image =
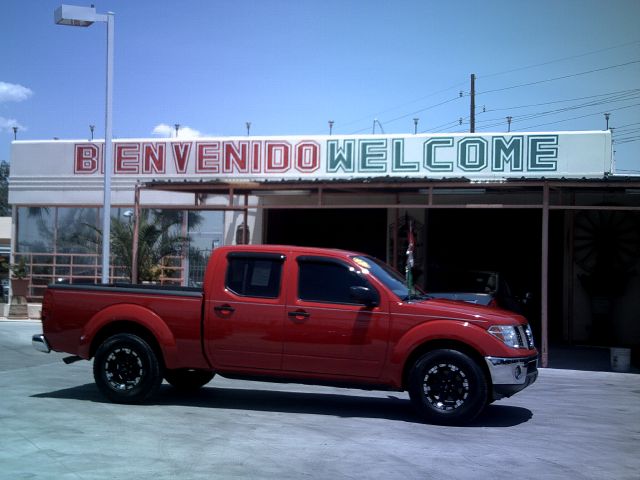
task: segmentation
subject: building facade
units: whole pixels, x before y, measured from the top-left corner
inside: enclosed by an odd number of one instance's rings
[[[640,248],[640,179],[615,176],[609,132],[592,132],[532,132],[508,134],[369,135],[351,136],[201,138],[193,139],[126,139],[114,141],[111,220],[134,234],[147,224],[169,224],[165,234],[180,235],[182,244],[163,259],[155,281],[197,285],[210,250],[218,245],[236,243],[284,243],[353,249],[374,255],[403,270],[409,224],[416,234],[416,278],[425,289],[466,288],[462,279],[483,276],[500,282],[504,295],[520,302],[510,306],[528,316],[545,350],[548,342],[638,345],[640,336]],[[99,253],[102,194],[102,143],[87,141],[18,142],[12,145],[10,202],[13,206],[13,258],[26,257],[31,271],[31,294],[36,300],[50,281],[90,281],[101,276]],[[111,279],[128,282],[130,274],[121,258],[112,258]]]

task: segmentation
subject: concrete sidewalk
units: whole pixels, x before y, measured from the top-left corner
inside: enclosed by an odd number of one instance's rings
[[[37,321],[0,322],[0,479],[175,479],[359,479],[363,478],[412,479],[442,478],[468,480],[487,478],[498,480],[526,479],[637,480],[640,464],[637,448],[640,441],[640,375],[542,368],[538,382],[514,397],[493,403],[471,426],[446,427],[423,424],[414,413],[405,392],[374,392],[292,384],[276,384],[229,380],[217,377],[203,389],[190,394],[179,394],[165,383],[151,403],[143,405],[115,405],[104,400],[93,383],[91,362],[62,363],[63,354],[36,352],[30,345],[31,335],[40,331]]]

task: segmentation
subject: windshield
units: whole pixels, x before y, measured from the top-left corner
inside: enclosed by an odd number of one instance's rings
[[[419,299],[429,298],[425,295],[414,286],[414,292],[410,292],[405,279],[401,274],[386,264],[375,258],[367,256],[354,256],[352,260],[362,268],[365,269],[382,283],[397,296],[402,300]]]

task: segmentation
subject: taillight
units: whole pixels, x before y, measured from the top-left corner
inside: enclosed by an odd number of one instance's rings
[[[52,293],[47,289],[44,294],[40,315],[40,319],[44,322],[47,319],[49,311],[52,305]]]

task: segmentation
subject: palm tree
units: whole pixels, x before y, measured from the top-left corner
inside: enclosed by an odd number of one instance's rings
[[[162,262],[166,256],[178,254],[189,239],[175,233],[182,223],[182,215],[169,211],[170,215],[166,215],[160,210],[141,210],[138,222],[138,240],[137,273],[136,283],[143,281],[155,281],[159,279]],[[111,217],[111,251],[116,264],[121,265],[127,277],[132,278],[134,225],[132,221]],[[97,244],[102,242],[102,234],[101,230],[91,225],[87,225],[97,233]]]

